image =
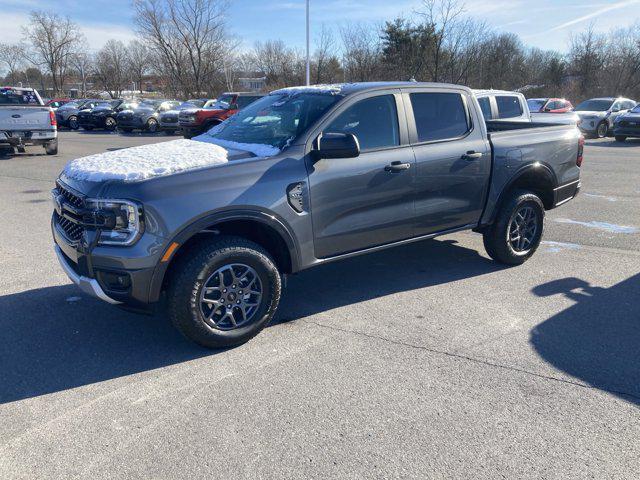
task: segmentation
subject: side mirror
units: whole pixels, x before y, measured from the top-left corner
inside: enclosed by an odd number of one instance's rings
[[[239,109],[239,105],[237,103],[233,103],[231,104],[230,104],[228,108],[230,109],[228,110],[237,110]]]
[[[616,107],[612,107],[612,112],[618,112],[622,109],[618,106],[614,106]]]
[[[317,145],[314,151],[314,155],[317,160],[321,159],[344,158],[351,158],[358,157],[360,153],[360,148],[358,140],[355,135],[347,133],[333,133],[327,132],[320,135],[317,140]]]
[[[544,110],[544,112],[550,112],[551,110],[549,107],[545,107]]]

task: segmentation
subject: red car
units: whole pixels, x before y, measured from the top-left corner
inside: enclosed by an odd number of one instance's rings
[[[73,99],[67,98],[55,98],[48,100],[45,104],[45,106],[48,106],[55,110],[61,106],[71,101]]]
[[[559,98],[533,98],[531,99],[527,99],[528,106],[531,113],[565,113],[573,111],[573,105],[568,100]]]
[[[208,107],[199,109],[198,108],[181,110],[179,114],[179,124],[183,131],[183,137],[189,139],[205,132],[214,126],[225,120],[256,100],[264,96],[262,94],[242,92],[228,92],[221,95],[214,104]]]

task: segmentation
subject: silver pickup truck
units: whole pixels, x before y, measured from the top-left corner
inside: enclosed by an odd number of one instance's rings
[[[61,174],[53,191],[52,229],[57,255],[64,270],[83,290],[107,302],[136,308],[163,305],[177,328],[194,341],[211,348],[239,345],[257,334],[272,319],[280,299],[283,277],[325,263],[466,229],[482,233],[487,253],[498,262],[517,266],[533,255],[542,239],[544,212],[573,199],[579,191],[584,139],[575,126],[484,121],[478,102],[469,88],[455,85],[405,82],[399,83],[359,83],[282,89],[265,96],[201,136],[94,155],[70,162]]]
[[[57,129],[56,118],[52,109],[44,105],[37,91],[31,88],[11,87],[0,87],[0,146],[4,144],[15,148],[20,152],[24,152],[27,145],[40,145],[44,147],[47,155],[56,155],[58,151]]]

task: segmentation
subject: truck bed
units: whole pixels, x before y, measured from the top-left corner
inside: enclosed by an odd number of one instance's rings
[[[564,126],[562,125],[564,124],[544,122],[516,122],[510,121],[490,120],[486,122],[487,132],[490,133],[506,131],[517,130],[540,128]],[[570,126],[565,124],[565,128]]]

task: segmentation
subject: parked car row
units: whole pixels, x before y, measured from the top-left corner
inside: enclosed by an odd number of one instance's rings
[[[637,102],[628,98],[614,97],[596,98],[587,100],[574,107],[567,99],[553,98],[537,98],[525,99],[523,93],[498,90],[473,90],[482,110],[485,120],[492,120],[514,122],[529,122],[563,124],[574,124],[578,126],[582,133],[589,137],[600,138],[607,136],[613,136],[619,141],[624,141],[629,137],[640,137],[640,109]]]
[[[198,98],[182,102],[168,99],[152,100],[114,100],[82,99],[63,103],[63,99],[54,99],[50,101],[58,105],[55,112],[58,125],[75,130],[81,128],[85,130],[103,129],[111,131],[118,130],[125,133],[136,131],[143,131],[154,133],[162,131],[172,135],[181,130],[185,138],[191,138],[204,132],[225,120],[256,100],[263,96],[259,94],[244,92],[226,92],[217,99]]]

